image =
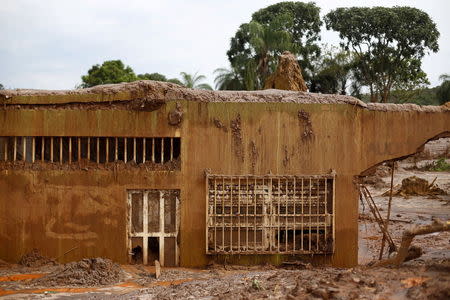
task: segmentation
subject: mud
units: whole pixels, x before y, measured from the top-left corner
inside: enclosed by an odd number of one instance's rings
[[[398,185],[393,188],[393,195],[398,196],[406,197],[413,196],[428,196],[445,195],[448,193],[436,185],[435,186],[434,181],[430,183],[425,179],[416,176],[412,176],[403,179],[401,185]],[[390,190],[383,193],[382,196],[389,196]]]
[[[287,145],[284,145],[283,152],[284,150],[284,155],[283,160],[282,162],[284,167],[288,167],[287,166],[289,163],[290,158],[289,157],[288,149]]]
[[[34,163],[23,161],[10,162],[0,161],[0,170],[9,170],[13,169],[18,170],[30,170],[34,171],[49,170],[82,170],[86,171],[91,170],[109,170],[113,171],[132,170],[137,170],[135,169],[150,171],[173,171],[181,169],[181,160],[179,158],[161,164],[148,161],[138,164],[132,161],[125,163],[123,161],[103,163],[98,163],[83,159],[79,162],[67,163],[55,163],[36,161]]]
[[[39,267],[47,265],[58,265],[58,263],[52,258],[47,257],[42,255],[38,249],[32,249],[31,251],[22,256],[18,263],[19,265],[27,267]]]
[[[168,115],[168,119],[169,125],[175,126],[179,126],[181,124],[183,117],[183,111],[180,103],[176,103],[176,107],[172,110],[170,111]]]
[[[302,73],[299,63],[298,65],[297,57],[288,51],[284,51],[280,56],[276,71],[270,75],[267,79],[264,85],[264,89],[274,89],[296,91],[301,91],[306,92],[308,89],[302,75]]]
[[[171,83],[145,80],[128,83],[101,85],[92,88],[72,90],[29,90],[21,89],[0,91],[0,109],[4,109],[10,105],[16,105],[15,108],[19,108],[23,105],[33,105],[28,107],[38,108],[42,105],[54,104],[55,108],[63,107],[68,104],[74,105],[91,105],[95,103],[107,103],[113,107],[112,103],[119,101],[128,101],[145,102],[147,107],[152,103],[160,105],[171,100],[183,100],[205,102],[273,102],[296,103],[347,104],[353,105],[371,110],[386,111],[416,111],[433,112],[450,111],[450,105],[434,106],[421,106],[413,104],[387,104],[371,103],[367,104],[351,96],[330,94],[318,94],[305,92],[276,90],[250,91],[213,91],[190,89]]]
[[[249,149],[250,157],[251,161],[252,173],[255,173],[255,168],[256,164],[259,154],[257,150],[256,145],[254,141],[251,141],[249,145]]]
[[[228,130],[227,126],[222,123],[219,119],[215,118],[214,117],[213,123],[214,121],[214,125],[218,128],[221,129],[225,132],[228,132]]]
[[[43,277],[33,280],[30,284],[37,286],[91,286],[108,285],[116,283],[122,280],[124,276],[123,271],[119,265],[114,263],[110,259],[96,258],[86,259],[76,262],[72,262],[64,265],[55,271]]]
[[[397,268],[391,267],[371,267],[370,263],[378,259],[381,242],[381,233],[368,212],[368,207],[360,206],[359,259],[360,266],[350,269],[314,266],[305,261],[290,262],[286,267],[277,267],[268,265],[240,266],[211,264],[208,269],[162,268],[160,277],[156,280],[154,267],[135,265],[122,265],[123,275],[120,279],[115,271],[110,271],[109,267],[98,268],[87,262],[88,268],[78,265],[82,262],[73,263],[72,269],[64,266],[48,268],[43,266],[37,270],[21,266],[9,265],[1,269],[0,286],[0,295],[15,299],[32,298],[56,298],[89,299],[93,298],[126,299],[319,299],[450,299],[450,232],[435,233],[414,238],[412,245],[423,249],[423,254],[418,258],[404,263]],[[411,196],[407,199],[397,196],[393,196],[390,229],[395,245],[399,245],[403,231],[417,224],[431,223],[433,218],[448,219],[450,212],[450,195],[439,195],[437,199],[429,199],[423,196]],[[403,179],[413,176],[419,177],[431,182],[437,177],[435,184],[440,187],[446,186],[450,181],[450,172],[422,172],[415,170],[404,170],[404,163],[400,163],[394,174],[394,185],[400,184]],[[369,186],[370,192],[385,218],[388,198],[380,195],[385,189]],[[382,181],[386,183],[390,181],[389,167],[378,172]],[[94,272],[104,277],[96,276],[91,281]],[[42,272],[31,274],[30,270]],[[73,278],[74,282],[70,281],[67,277]],[[74,288],[62,288],[70,285]],[[55,283],[49,278],[56,278]],[[107,283],[100,278],[106,278]]]
[[[242,136],[241,117],[239,113],[236,118],[237,119],[231,120],[230,126],[232,134],[234,150],[236,156],[242,161],[244,161],[244,153],[242,141]]]
[[[303,110],[299,110],[298,114],[298,118],[300,122],[303,127],[303,131],[301,135],[301,139],[305,142],[311,140],[314,136],[314,132],[312,126],[311,118],[309,113]]]

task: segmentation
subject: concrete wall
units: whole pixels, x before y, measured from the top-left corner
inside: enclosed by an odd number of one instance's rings
[[[315,256],[315,260],[337,266],[352,266],[357,264],[357,237],[358,194],[353,181],[355,176],[372,166],[383,161],[411,154],[429,139],[446,132],[450,132],[450,111],[427,112],[413,111],[373,111],[355,105],[339,104],[201,102],[178,100],[184,112],[183,121],[179,127],[168,125],[167,116],[177,103],[171,100],[155,111],[143,112],[122,109],[44,108],[9,108],[0,110],[0,136],[95,136],[142,137],[181,136],[181,171],[151,171],[129,168],[117,171],[93,167],[86,170],[53,170],[44,168],[33,170],[18,167],[4,168],[0,173],[0,258],[14,263],[25,253],[36,246],[46,255],[56,257],[75,246],[80,247],[63,257],[62,261],[76,260],[84,257],[103,256],[125,264],[127,260],[126,237],[126,189],[181,189],[180,262],[181,266],[203,266],[211,259],[205,255],[205,170],[210,169],[212,173],[229,174],[322,174],[334,169],[336,173],[336,252],[331,257]],[[280,262],[283,258],[277,255],[265,256],[241,256],[232,259],[239,263]],[[299,111],[309,112],[313,134],[311,138],[301,138],[305,131],[305,121],[299,118]],[[236,123],[240,116],[240,130],[229,128],[232,122]],[[218,128],[218,120],[226,129]]]

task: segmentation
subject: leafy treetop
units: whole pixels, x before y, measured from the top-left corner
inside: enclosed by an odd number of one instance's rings
[[[421,67],[421,60],[426,53],[439,51],[438,43],[439,33],[436,26],[427,13],[416,8],[406,7],[375,7],[371,8],[363,7],[353,7],[349,8],[339,8],[328,13],[325,17],[325,21],[327,28],[338,32],[342,40],[341,44],[346,50],[350,50],[357,55],[357,67],[363,83],[369,87],[371,95],[371,101],[387,102],[392,88],[397,85],[407,84],[412,81],[421,82],[426,82],[426,76]]]
[[[125,66],[121,60],[109,60],[111,61],[106,61],[101,65],[95,64],[88,70],[88,74],[81,77],[82,81],[81,87],[85,88],[103,84],[108,84],[125,82],[129,82],[137,80],[137,78],[132,68],[128,66]]]

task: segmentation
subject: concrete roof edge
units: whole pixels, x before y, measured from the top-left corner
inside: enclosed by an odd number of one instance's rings
[[[450,107],[440,106],[420,106],[412,104],[367,104],[358,99],[348,95],[322,94],[295,91],[275,90],[241,91],[211,91],[187,88],[173,83],[144,80],[127,83],[100,85],[91,88],[70,90],[32,90],[28,89],[0,90],[0,104],[15,105],[27,104],[32,105],[44,105],[75,103],[103,103],[108,102],[141,100],[162,102],[174,100],[181,100],[205,102],[223,102],[282,103],[319,104],[348,104],[371,110],[384,111],[418,111],[439,112],[443,110],[448,111]]]

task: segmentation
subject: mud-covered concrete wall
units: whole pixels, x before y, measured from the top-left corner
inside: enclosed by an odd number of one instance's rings
[[[357,235],[358,197],[353,177],[379,162],[413,153],[427,140],[450,130],[450,115],[449,111],[433,112],[403,111],[373,111],[357,106],[345,104],[199,102],[182,100],[168,102],[155,111],[144,112],[122,109],[69,108],[8,108],[0,110],[0,136],[113,136],[142,137],[181,136],[181,171],[150,171],[134,168],[64,170],[10,168],[0,170],[0,258],[9,261],[16,261],[26,252],[35,247],[47,255],[57,257],[74,247],[79,246],[61,259],[67,261],[89,256],[105,256],[122,263],[127,262],[126,235],[126,189],[181,189],[180,264],[184,266],[203,266],[212,258],[205,255],[205,170],[222,174],[326,174],[332,169],[336,171],[336,251],[332,257],[317,256],[315,260],[340,266],[354,266],[357,262]],[[242,255],[234,258],[235,262],[250,263],[267,261],[278,262],[282,260],[281,256],[254,256]],[[184,111],[182,123],[178,126],[169,126],[167,116],[178,102]]]

